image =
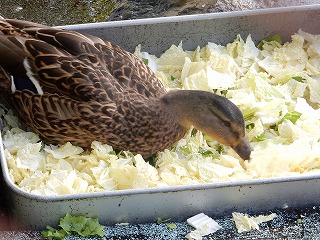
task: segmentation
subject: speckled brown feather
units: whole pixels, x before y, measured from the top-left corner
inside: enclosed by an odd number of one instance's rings
[[[84,147],[90,147],[92,141],[97,140],[111,145],[117,150],[129,150],[134,153],[141,153],[144,157],[148,157],[172,144],[184,135],[186,129],[179,124],[171,122],[166,114],[152,104],[154,99],[164,94],[165,90],[162,85],[149,68],[134,55],[109,42],[104,41],[94,36],[85,36],[79,33],[52,28],[38,24],[16,20],[0,20],[0,49],[0,53],[9,55],[18,52],[23,56],[13,64],[19,65],[19,72],[25,58],[34,78],[38,80],[43,90],[43,94],[36,93],[29,90],[17,90],[12,93],[7,79],[0,86],[0,91],[6,92],[10,97],[12,106],[33,130],[37,133],[48,143],[58,144],[68,142]],[[3,50],[7,43],[11,46],[15,45],[16,51]],[[16,74],[10,65],[6,70],[11,75]],[[20,76],[25,76],[26,72],[22,72]]]

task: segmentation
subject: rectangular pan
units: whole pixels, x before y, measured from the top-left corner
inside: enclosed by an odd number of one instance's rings
[[[21,227],[36,230],[44,229],[47,225],[56,226],[60,217],[67,213],[85,215],[91,217],[98,217],[102,224],[112,224],[124,222],[135,223],[152,222],[159,217],[163,219],[183,220],[201,211],[214,217],[229,214],[234,211],[249,212],[265,211],[277,208],[304,206],[320,204],[320,175],[288,177],[195,185],[133,190],[123,190],[108,192],[55,196],[42,196],[31,194],[21,190],[11,182],[0,136],[0,148],[1,166],[6,186],[6,193],[10,207],[11,214],[16,224]],[[173,44],[179,44],[182,40],[185,50],[195,49],[198,45],[203,46],[209,41],[224,45],[234,40],[238,33],[245,37],[251,33],[253,40],[258,41],[269,35],[276,34],[281,34],[285,41],[300,29],[313,34],[319,34],[320,12],[320,4],[315,5],[236,12],[217,13],[198,15],[135,20],[77,25],[61,26],[64,28],[95,35],[115,43],[132,52],[137,45],[141,44],[144,51],[158,55],[168,48]]]

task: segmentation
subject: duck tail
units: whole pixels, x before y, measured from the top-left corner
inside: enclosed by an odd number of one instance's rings
[[[10,75],[0,66],[0,93],[3,94],[1,93],[6,93],[11,92],[11,86],[12,84]]]

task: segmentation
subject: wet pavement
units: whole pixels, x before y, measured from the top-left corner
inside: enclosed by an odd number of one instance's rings
[[[182,15],[217,12],[234,11],[249,10],[265,8],[277,7],[294,6],[312,4],[320,3],[319,0],[289,0],[285,1],[281,0],[146,0],[142,1],[128,0],[126,1],[117,1],[120,2],[115,8],[109,19],[111,21],[115,20],[134,19],[140,18],[159,17]]]

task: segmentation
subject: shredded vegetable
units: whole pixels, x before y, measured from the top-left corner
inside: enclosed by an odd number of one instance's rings
[[[48,195],[67,194],[125,189],[131,189],[228,181],[289,176],[303,174],[319,174],[320,165],[320,35],[314,35],[301,31],[293,35],[291,41],[283,43],[277,38],[269,38],[259,44],[259,49],[249,35],[245,40],[239,35],[229,44],[222,46],[211,42],[202,48],[198,47],[193,51],[183,50],[183,43],[171,47],[159,57],[154,56],[141,51],[141,46],[137,47],[135,54],[149,64],[168,90],[178,88],[203,90],[226,96],[242,110],[246,123],[246,133],[253,149],[251,160],[243,162],[231,148],[222,145],[193,128],[180,140],[170,148],[158,153],[155,157],[155,167],[138,155],[135,156],[126,151],[116,154],[112,147],[98,142],[93,142],[91,153],[69,143],[59,146],[46,145],[39,140],[39,136],[24,129],[11,111],[2,106],[0,110],[4,126],[2,133],[4,152],[12,181],[24,190],[32,193]]]
[[[274,213],[272,213],[268,215],[260,215],[256,217],[250,216],[247,214],[245,214],[237,212],[233,212],[232,214],[232,218],[235,223],[238,233],[246,232],[252,230],[259,230],[259,224],[273,220],[277,215]]]

